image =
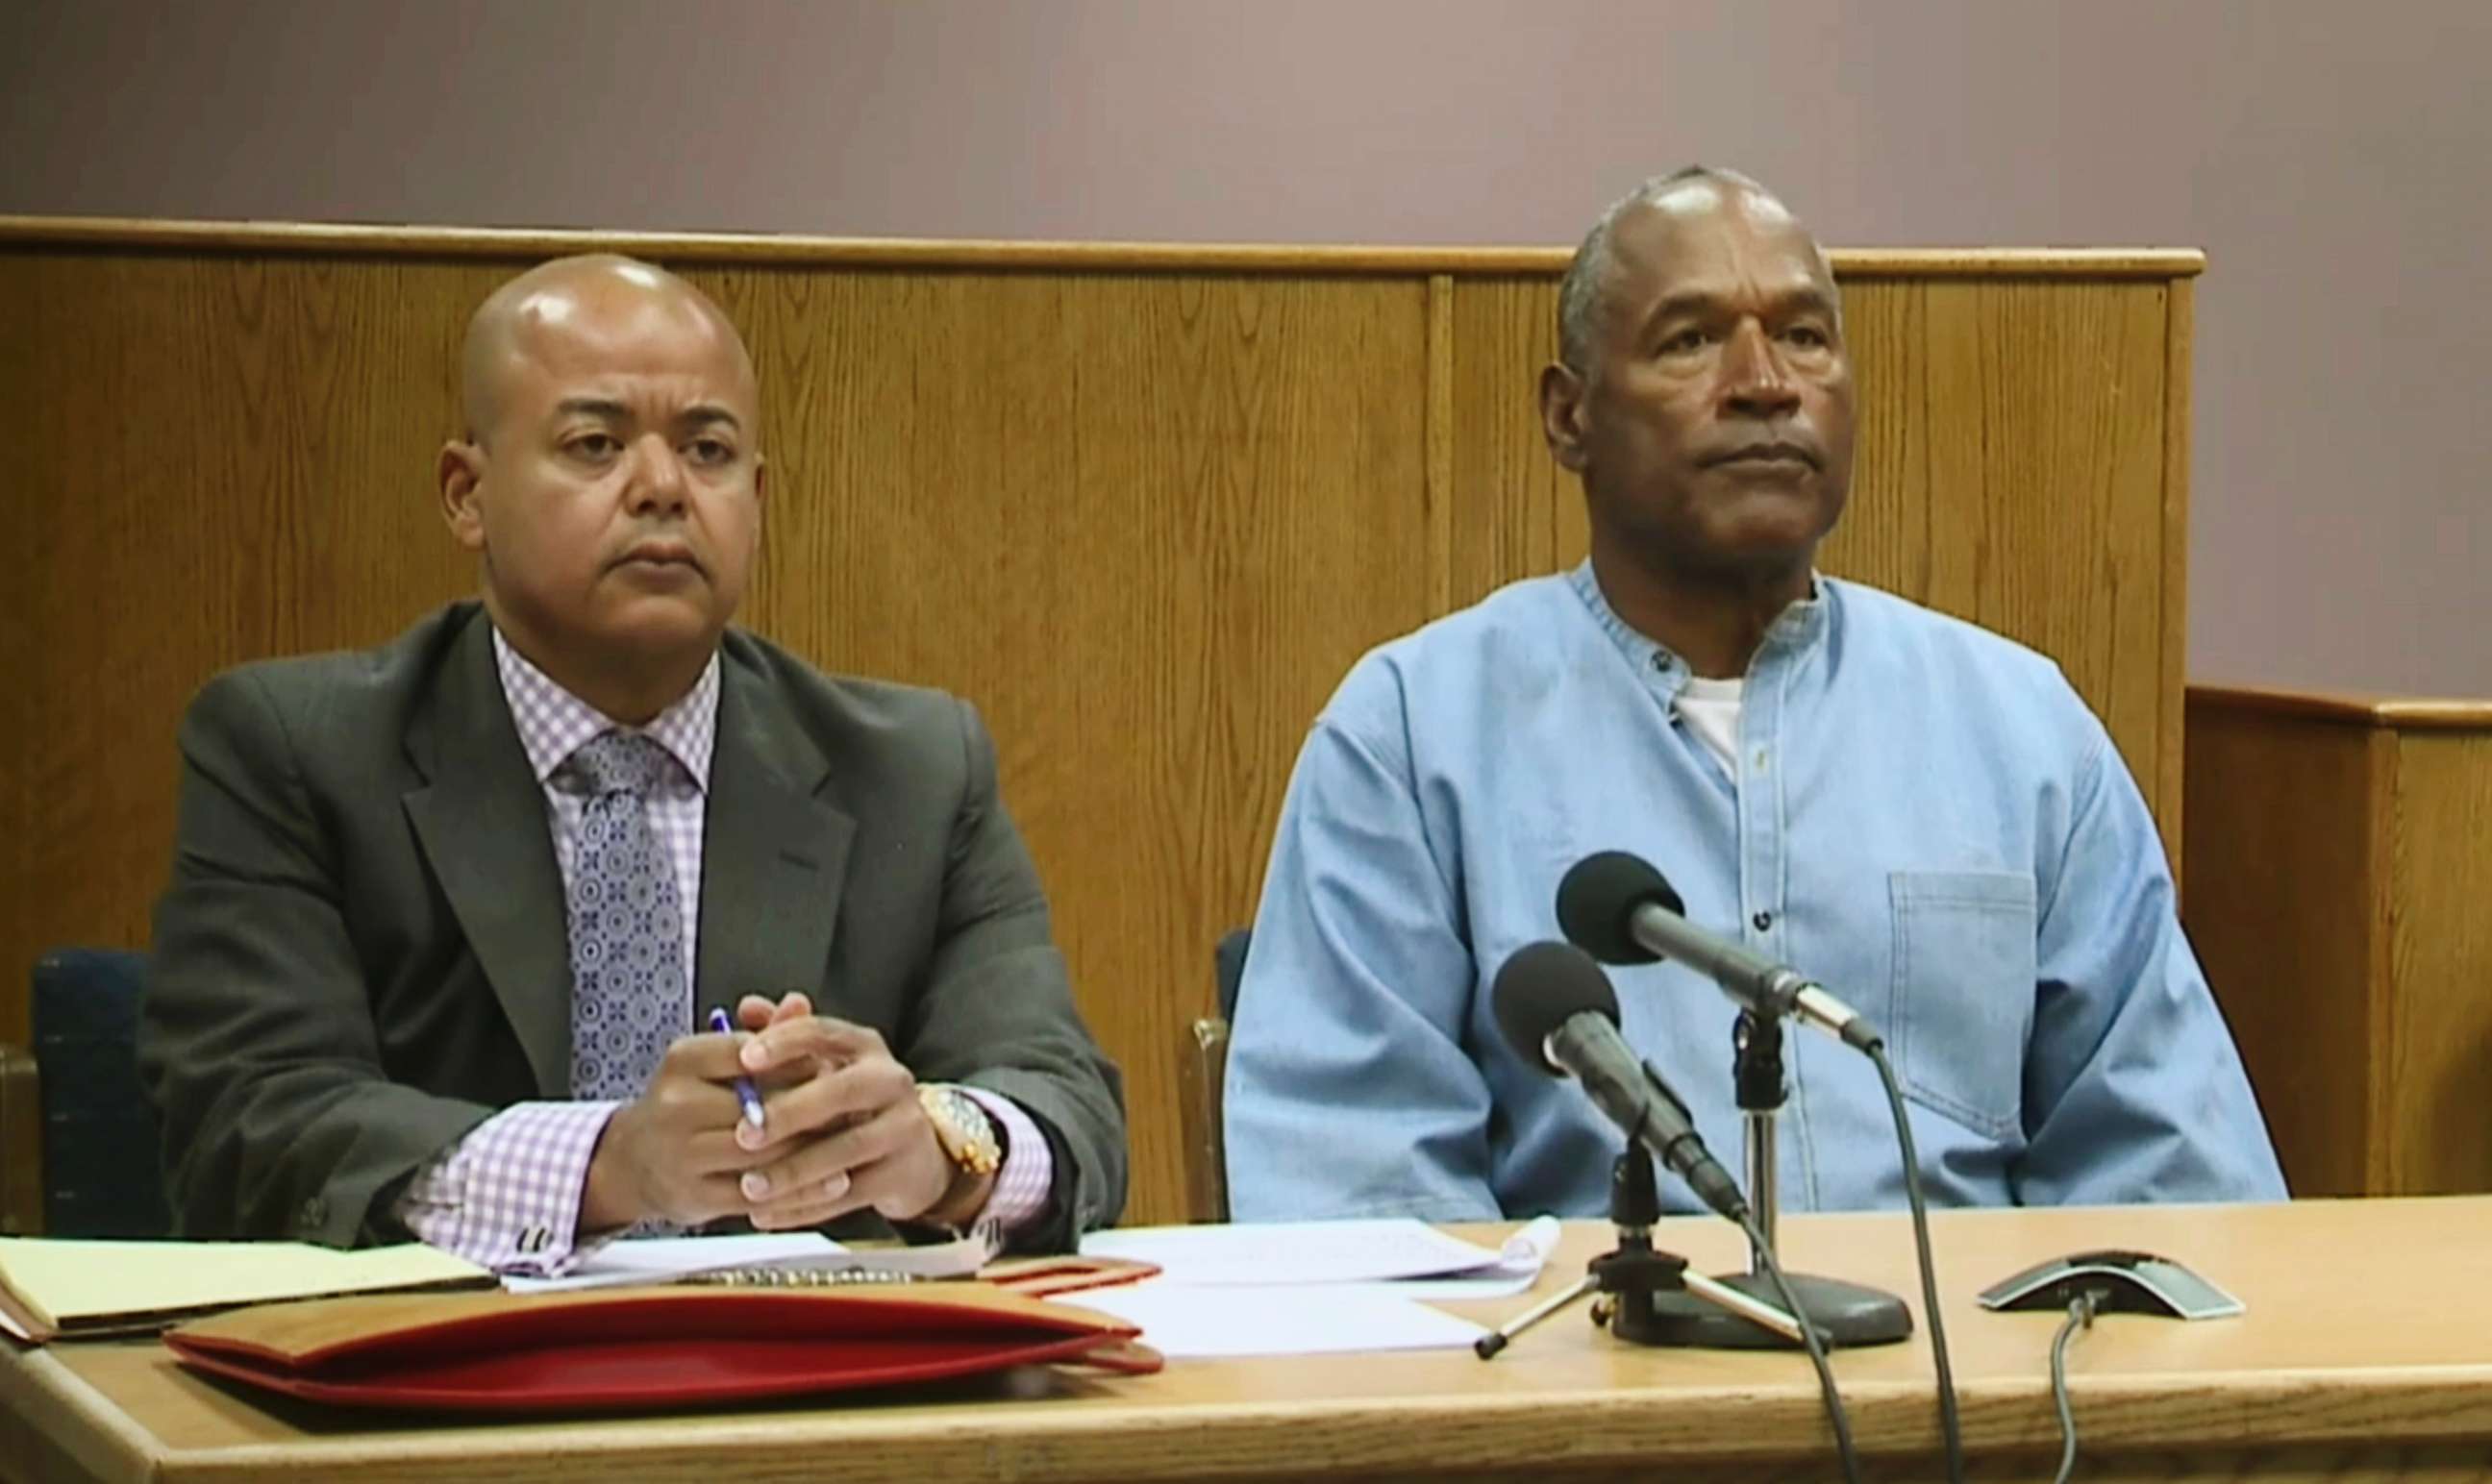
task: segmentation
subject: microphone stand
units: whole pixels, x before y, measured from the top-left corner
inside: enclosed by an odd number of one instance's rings
[[[1719,1279],[1722,1287],[1756,1300],[1778,1302],[1776,1291],[1765,1273],[1764,1256],[1780,1256],[1775,1244],[1778,1201],[1777,1117],[1787,1095],[1781,1018],[1743,1010],[1735,1028],[1735,1093],[1742,1117],[1746,1189],[1754,1219],[1748,1271]],[[1901,1342],[1914,1330],[1910,1310],[1900,1297],[1873,1287],[1786,1270],[1795,1299],[1830,1348]],[[1690,1301],[1691,1282],[1685,1291],[1653,1294],[1650,1343],[1700,1348],[1758,1349],[1798,1344],[1797,1337],[1773,1335],[1750,1323],[1734,1321],[1713,1303]],[[1756,1251],[1758,1236],[1764,1238],[1765,1254]]]
[[[1590,1312],[1595,1324],[1608,1326],[1619,1338],[1641,1344],[1679,1344],[1653,1335],[1651,1321],[1661,1299],[1676,1299],[1690,1307],[1720,1306],[1707,1311],[1731,1324],[1755,1328],[1759,1346],[1802,1345],[1799,1323],[1772,1298],[1762,1299],[1730,1285],[1688,1271],[1685,1258],[1652,1248],[1650,1231],[1662,1212],[1650,1155],[1631,1140],[1612,1167],[1611,1216],[1617,1231],[1618,1247],[1590,1261],[1585,1278],[1474,1342],[1475,1354],[1490,1360],[1526,1330],[1589,1293],[1603,1293]]]

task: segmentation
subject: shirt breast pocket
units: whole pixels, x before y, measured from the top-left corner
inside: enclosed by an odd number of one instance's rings
[[[2036,991],[2035,890],[2031,876],[2011,873],[1891,873],[1892,973],[1884,1028],[1898,1079],[1914,1099],[1988,1137],[2004,1138],[2021,1129],[2022,1077]]]

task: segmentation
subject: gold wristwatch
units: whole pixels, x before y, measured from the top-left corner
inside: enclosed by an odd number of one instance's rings
[[[955,1167],[959,1176],[986,1176],[994,1174],[1000,1166],[1003,1150],[997,1127],[983,1106],[957,1086],[939,1083],[919,1085],[918,1098],[943,1152]]]

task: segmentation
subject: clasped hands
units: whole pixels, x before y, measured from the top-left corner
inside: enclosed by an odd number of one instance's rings
[[[918,1098],[915,1081],[874,1029],[814,1014],[808,996],[797,992],[776,1002],[747,994],[736,1007],[737,1033],[687,1035],[672,1042],[642,1097],[615,1112],[592,1155],[578,1221],[583,1233],[654,1218],[687,1227],[740,1215],[762,1231],[806,1229],[869,1206],[891,1219],[966,1223],[985,1204],[993,1177],[965,1178],[945,1154]],[[748,1076],[763,1095],[765,1128],[745,1122],[733,1083]]]

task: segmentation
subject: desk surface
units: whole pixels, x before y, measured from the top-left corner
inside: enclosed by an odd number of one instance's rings
[[[1576,1311],[1547,1322],[1490,1364],[1464,1351],[1177,1363],[1156,1378],[1112,1378],[1033,1369],[961,1388],[726,1412],[549,1423],[422,1424],[260,1403],[183,1371],[154,1343],[73,1344],[0,1355],[0,1474],[112,1480],[581,1478],[605,1471],[639,1479],[981,1480],[1649,1474],[1656,1460],[1679,1461],[1672,1478],[1831,1478],[1830,1444],[1811,1369],[1798,1354],[1664,1351],[1620,1346]],[[1983,1479],[2048,1475],[2059,1446],[2046,1376],[2054,1314],[1989,1315],[1972,1302],[1976,1289],[2038,1260],[2094,1246],[2136,1245],[2180,1259],[2243,1297],[2245,1317],[2196,1324],[2111,1315],[2074,1344],[2069,1369],[2090,1477],[2485,1478],[2492,1426],[2492,1197],[2218,1207],[1940,1212],[1933,1232],[1969,1449],[1986,1461]],[[1928,1348],[1919,1334],[1910,1344],[1835,1354],[1856,1437],[1893,1477],[1933,1477],[1938,1433]],[[1918,1303],[1908,1223],[1898,1215],[1788,1218],[1782,1240],[1791,1267],[1880,1284]],[[1709,1220],[1665,1222],[1655,1240],[1716,1272],[1738,1265],[1736,1233]],[[1575,1223],[1537,1293],[1557,1291],[1611,1238],[1607,1226]],[[1534,1296],[1453,1308],[1487,1322],[1519,1311]]]

